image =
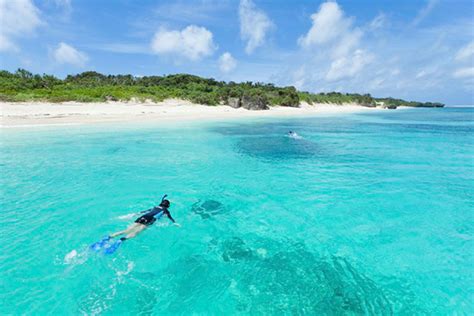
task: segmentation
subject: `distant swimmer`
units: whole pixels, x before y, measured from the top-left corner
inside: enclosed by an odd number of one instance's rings
[[[302,137],[295,132],[291,131],[290,130],[287,134],[288,137],[295,139],[301,139]]]
[[[170,213],[168,209],[170,206],[170,201],[166,199],[167,195],[162,198],[160,205],[144,211],[143,211],[138,214],[144,214],[136,219],[133,224],[129,226],[126,230],[119,231],[110,235],[110,239],[120,235],[127,235],[119,239],[124,242],[127,239],[133,238],[148,227],[152,225],[155,221],[163,216],[167,216],[175,225],[180,226],[173,218]]]

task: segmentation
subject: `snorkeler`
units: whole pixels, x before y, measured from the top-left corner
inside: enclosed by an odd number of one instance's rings
[[[120,238],[121,242],[134,237],[138,234],[154,223],[158,219],[160,219],[165,214],[175,225],[180,226],[173,218],[170,213],[168,209],[170,206],[170,201],[166,199],[167,195],[164,195],[159,206],[156,206],[150,209],[140,212],[140,214],[145,214],[134,220],[136,221],[125,230],[114,233],[109,236],[110,239],[123,234],[127,236]]]
[[[287,137],[295,139],[301,139],[302,137],[295,132],[290,130],[287,134]]]

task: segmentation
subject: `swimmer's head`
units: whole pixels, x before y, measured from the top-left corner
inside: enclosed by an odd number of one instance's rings
[[[170,205],[170,201],[164,198],[168,197],[167,196],[167,194],[165,194],[162,198],[159,206],[166,208],[168,208]]]
[[[170,201],[166,199],[163,199],[160,204],[159,206],[166,208],[168,208],[170,205]]]

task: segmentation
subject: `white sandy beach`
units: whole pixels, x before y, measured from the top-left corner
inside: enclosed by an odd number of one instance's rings
[[[309,105],[305,103],[301,104],[300,108],[280,107],[271,107],[270,110],[258,111],[247,110],[242,108],[236,109],[224,105],[220,106],[209,106],[194,104],[188,101],[170,99],[159,103],[119,102],[89,103],[68,102],[64,103],[29,102],[25,103],[14,103],[4,102],[0,103],[1,111],[1,127],[23,127],[43,125],[70,125],[109,122],[174,121],[199,120],[216,120],[233,119],[241,117],[280,117],[303,116],[313,116],[338,113],[347,113],[361,111],[373,111],[378,109],[364,107],[353,104],[338,105],[322,104]]]

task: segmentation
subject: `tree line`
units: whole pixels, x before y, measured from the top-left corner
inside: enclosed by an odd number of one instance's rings
[[[143,101],[148,100],[159,102],[169,98],[176,98],[188,100],[195,103],[210,105],[228,104],[230,99],[256,99],[269,105],[276,105],[296,107],[303,101],[310,104],[319,103],[328,103],[337,104],[354,103],[370,107],[382,104],[389,106],[442,107],[443,103],[421,102],[408,101],[392,98],[375,98],[368,94],[329,92],[331,93],[314,93],[298,91],[293,86],[279,87],[268,83],[240,82],[242,83],[218,81],[212,78],[205,78],[188,74],[177,74],[161,76],[106,75],[93,71],[88,71],[61,79],[54,76],[45,74],[41,75],[32,73],[23,69],[19,69],[13,73],[5,70],[0,71],[0,101],[18,102],[23,101],[38,101],[61,102],[69,101],[90,102],[117,101],[127,101],[133,98]]]

